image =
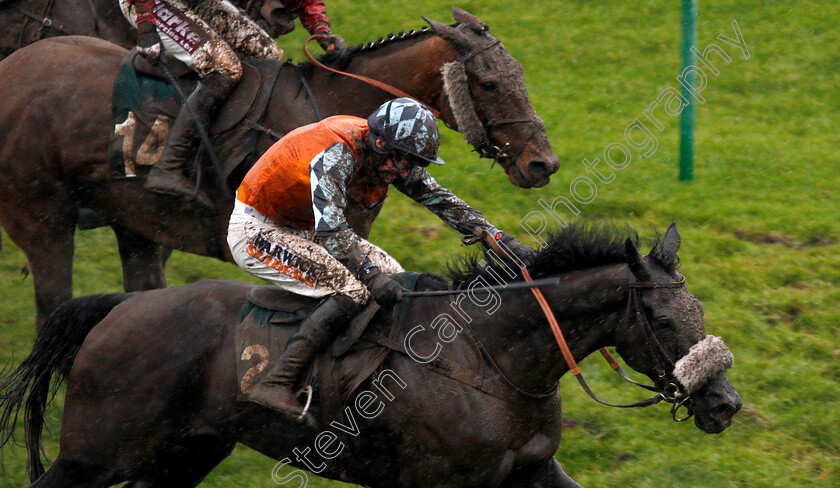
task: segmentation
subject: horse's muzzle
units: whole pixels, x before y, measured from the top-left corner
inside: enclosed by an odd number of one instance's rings
[[[742,399],[722,371],[709,381],[692,396],[691,407],[695,413],[695,425],[706,433],[720,433],[731,425],[733,417],[742,407]]]
[[[527,163],[526,167],[527,174],[521,170],[518,164],[511,165],[508,169],[508,175],[511,182],[515,185],[522,188],[538,188],[546,185],[550,180],[550,175],[556,172],[559,167],[559,163],[556,158],[552,161],[532,160]]]

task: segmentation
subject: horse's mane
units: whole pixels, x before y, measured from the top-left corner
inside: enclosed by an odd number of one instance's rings
[[[412,29],[407,32],[400,32],[396,34],[389,33],[387,37],[381,37],[374,41],[367,42],[347,48],[338,55],[328,52],[318,57],[318,61],[334,69],[343,69],[353,59],[357,56],[363,54],[391,45],[395,43],[414,39],[431,34],[434,31],[428,26],[424,26],[419,30]],[[308,61],[298,64],[298,67],[308,71],[313,66]]]
[[[592,268],[605,265],[626,263],[625,248],[625,240],[631,238],[638,248],[639,242],[638,234],[629,228],[607,223],[595,223],[580,221],[571,223],[565,227],[551,234],[546,241],[546,245],[539,250],[533,264],[528,269],[533,278],[551,276],[572,271]],[[495,283],[498,279],[491,277],[493,273],[507,280],[510,275],[510,268],[503,269],[503,265],[493,262],[485,253],[461,257],[456,259],[448,265],[446,276],[455,283],[469,283],[482,276],[488,283]],[[678,260],[669,262],[663,257],[661,241],[662,236],[657,233],[658,237],[649,255],[668,272],[674,271],[678,265]],[[521,273],[516,269],[516,278],[509,281],[522,281]]]
[[[364,52],[368,52],[401,41],[418,37],[432,32],[429,26],[424,26],[419,30],[411,30],[407,32],[400,32],[396,34],[391,33],[390,32],[386,38],[379,37],[376,41],[372,41],[354,46],[347,49],[347,56],[351,57]]]

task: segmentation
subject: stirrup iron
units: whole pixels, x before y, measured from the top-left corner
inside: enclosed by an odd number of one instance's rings
[[[313,396],[313,389],[311,385],[308,385],[302,389],[298,393],[298,395],[305,392],[307,394],[307,398],[304,406],[302,412],[298,418],[298,421],[302,421],[306,416],[311,405],[312,400]]]

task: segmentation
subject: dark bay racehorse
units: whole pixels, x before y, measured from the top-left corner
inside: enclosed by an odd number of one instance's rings
[[[530,290],[512,287],[496,292],[473,290],[476,295],[413,298],[403,315],[379,319],[400,321],[402,352],[392,351],[380,368],[346,403],[343,442],[315,440],[321,431],[295,426],[260,406],[235,401],[240,384],[235,367],[234,339],[238,311],[253,285],[217,281],[131,294],[97,295],[75,299],[61,306],[47,323],[28,358],[0,385],[0,440],[9,441],[18,409],[26,404],[26,434],[33,487],[104,487],[130,479],[146,486],[194,486],[241,442],[268,456],[302,468],[304,461],[294,459],[293,448],[310,453],[304,462],[321,476],[374,487],[576,487],[554,458],[562,436],[558,380],[569,369]],[[695,350],[705,337],[701,304],[690,294],[675,267],[680,239],[673,225],[649,256],[640,256],[633,241],[609,229],[570,226],[552,239],[529,270],[535,278],[557,276],[559,285],[541,287],[577,361],[602,347],[613,346],[631,368],[645,375],[663,392],[686,376],[695,378],[686,405],[695,415],[695,425],[707,433],[719,433],[729,426],[742,401],[722,370],[695,359],[688,375],[677,376],[681,358],[696,357]],[[53,373],[68,374],[59,455],[45,475],[39,457],[44,407]],[[442,358],[454,361],[498,387],[493,394],[484,393],[421,363]],[[508,270],[467,260],[451,274],[462,285],[496,282]],[[426,274],[421,283],[440,285],[442,279]],[[339,432],[333,422],[322,431]],[[320,404],[314,404],[313,414],[320,418]]]
[[[44,38],[68,35],[82,35],[96,37],[107,40],[125,48],[133,48],[136,44],[136,30],[129,24],[120,10],[117,0],[0,0],[0,61],[16,50]],[[265,2],[259,12],[253,11],[248,12],[273,38],[288,31],[288,19],[282,16],[282,3],[270,0]],[[250,3],[245,0],[232,0],[233,4],[242,9]]]
[[[112,130],[111,97],[116,71],[126,50],[98,39],[68,36],[41,41],[14,53],[0,65],[0,223],[28,258],[35,283],[39,325],[60,304],[70,298],[74,231],[79,207],[93,208],[113,220],[122,260],[124,288],[128,291],[165,287],[159,244],[196,254],[231,260],[225,239],[232,202],[221,202],[215,214],[208,215],[193,204],[143,191],[142,181],[110,179],[107,155],[108,134]],[[444,122],[455,128],[461,120],[474,121],[469,133],[485,133],[481,149],[501,164],[514,184],[525,187],[545,185],[559,165],[540,121],[529,102],[521,66],[476,17],[454,8],[457,28],[431,21],[432,29],[352,49],[345,70],[382,80],[441,110]],[[350,114],[365,117],[392,95],[359,81],[310,67],[286,64],[273,91],[263,124],[279,134],[317,120],[313,103],[300,83],[302,71],[323,115]],[[441,71],[446,63],[466,74],[445,90]],[[368,236],[371,216],[348,218],[358,234]],[[269,134],[261,134],[256,151],[261,155],[275,140]],[[236,189],[243,173],[228,183]]]

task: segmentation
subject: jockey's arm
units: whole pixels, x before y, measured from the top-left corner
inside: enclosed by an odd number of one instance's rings
[[[364,283],[379,306],[389,306],[401,299],[402,288],[391,278],[381,272],[362,251],[359,245],[359,238],[349,226],[344,215],[344,210],[347,204],[346,187],[355,170],[356,159],[351,150],[341,143],[332,146],[320,154],[310,165],[310,179],[312,191],[312,200],[316,234],[327,251]]]
[[[394,184],[397,189],[430,210],[451,227],[466,235],[473,235],[476,227],[490,231],[495,232],[495,227],[480,213],[447,189],[443,187],[422,167],[415,167],[406,179]]]
[[[329,19],[326,13],[325,5],[323,0],[285,0],[284,7],[290,12],[299,16],[301,23],[310,34],[320,34],[325,37],[319,40],[319,44],[326,50],[336,49],[338,51],[342,51],[345,47],[345,43],[341,36],[332,33]]]
[[[498,230],[480,213],[447,189],[438,184],[434,178],[423,167],[415,167],[405,180],[394,184],[400,191],[432,211],[447,224],[465,235],[471,236],[476,234],[477,229],[489,231],[493,238],[505,244],[506,248],[520,260],[519,264],[530,265],[537,252],[521,243],[508,234]]]
[[[347,204],[346,187],[354,172],[355,158],[351,150],[343,144],[335,144],[318,155],[310,165],[310,177],[312,192],[312,202],[316,234],[328,252],[357,276],[369,259],[361,250],[356,233],[348,225],[344,213]]]
[[[161,54],[162,50],[161,40],[155,26],[157,21],[154,11],[154,2],[151,0],[128,0],[128,3],[133,4],[136,13],[137,39],[137,51],[151,62],[155,63]]]
[[[298,15],[304,28],[311,34],[330,32],[330,22],[326,12],[325,4],[323,0],[287,0],[282,3],[286,9],[293,14]]]

